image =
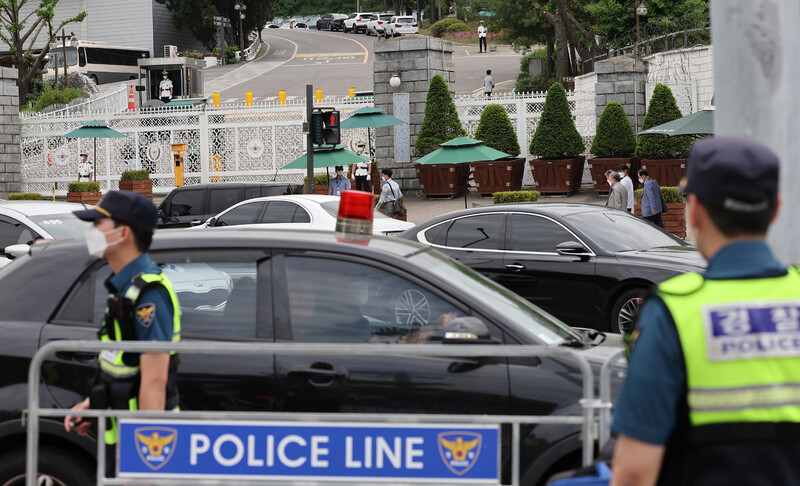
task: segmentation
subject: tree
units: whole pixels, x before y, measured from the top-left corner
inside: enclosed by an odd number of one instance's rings
[[[631,124],[625,113],[624,109],[620,103],[616,102],[610,102],[606,106],[601,116],[590,151],[593,154],[599,157],[629,157],[635,152],[636,146],[636,141]]]
[[[559,83],[553,83],[548,92],[543,109],[542,115],[531,141],[530,148],[531,153],[545,159],[559,159],[575,157],[581,154],[585,148],[583,141],[575,126],[569,107],[564,87]]]
[[[0,33],[0,40],[9,46],[18,74],[17,85],[19,89],[19,105],[25,104],[34,75],[42,70],[49,48],[49,43],[55,40],[54,35],[66,25],[73,22],[82,22],[86,17],[86,12],[81,12],[74,17],[62,21],[53,29],[54,10],[59,0],[41,0],[38,7],[28,14],[21,13],[29,0],[0,0],[0,22],[2,26]],[[47,27],[48,43],[38,54],[34,54],[35,47],[38,39],[45,27]]]
[[[520,152],[520,148],[516,134],[512,124],[504,108],[498,104],[489,104],[484,109],[481,115],[475,138],[484,142],[484,145],[506,153],[512,156],[517,156]]]
[[[432,78],[427,95],[424,120],[415,143],[416,156],[421,157],[435,150],[440,144],[457,137],[465,135],[456,108],[444,79],[439,74]]]
[[[686,136],[669,137],[661,134],[640,135],[636,149],[636,155],[650,159],[666,159],[686,157],[692,144],[692,137]],[[643,130],[645,130],[682,117],[681,112],[669,87],[663,84],[656,84],[644,119]]]

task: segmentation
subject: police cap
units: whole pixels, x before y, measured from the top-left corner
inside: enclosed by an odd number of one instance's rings
[[[726,137],[712,137],[696,141],[690,154],[685,178],[681,182],[679,190],[694,194],[705,204],[740,214],[754,214],[776,209],[777,204],[779,171],[780,163],[775,153],[765,146],[752,140]]]
[[[111,190],[93,208],[73,212],[80,220],[91,221],[104,217],[111,218],[132,228],[145,232],[154,232],[158,221],[158,214],[156,206],[146,197],[131,191],[121,191]]]

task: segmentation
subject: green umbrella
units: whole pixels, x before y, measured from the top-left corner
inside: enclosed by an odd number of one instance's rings
[[[661,134],[669,136],[694,135],[694,136],[713,135],[714,131],[714,109],[704,109],[686,116],[639,132],[639,135],[652,134]]]
[[[320,147],[314,149],[313,163],[315,168],[329,167],[334,166],[343,166],[369,160],[369,157],[357,154],[351,151],[345,150],[343,145]],[[281,168],[285,169],[302,169],[307,168],[307,157],[304,153],[303,155],[294,160]]]
[[[97,159],[96,150],[96,143],[98,138],[127,138],[126,135],[110,128],[105,122],[99,121],[92,121],[85,123],[78,128],[62,136],[65,138],[94,138],[94,157],[93,161],[94,173],[93,171],[95,182],[97,178],[96,163]]]
[[[465,137],[458,137],[442,144],[440,148],[432,152],[417,160],[417,163],[425,165],[436,164],[444,164],[467,163],[491,160],[496,160],[510,156],[508,154],[486,146],[481,141]]]
[[[350,117],[341,122],[340,127],[343,129],[368,128],[368,134],[369,154],[372,154],[371,128],[383,127],[404,124],[405,122],[394,117],[386,114],[382,110],[372,107],[365,107],[353,112]]]

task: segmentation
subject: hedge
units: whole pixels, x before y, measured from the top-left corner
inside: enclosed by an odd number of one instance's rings
[[[325,186],[327,187],[332,176],[326,173],[327,174],[314,174],[314,186]],[[302,184],[307,185],[307,176],[305,176]]]
[[[468,26],[462,21],[458,19],[454,18],[447,18],[439,21],[433,24],[430,29],[432,36],[437,37],[441,37],[447,30],[451,26],[455,24],[463,24],[467,28],[464,30],[469,30]]]
[[[663,186],[659,188],[664,198],[667,203],[685,203],[685,200],[683,194],[678,194],[677,187],[671,186]],[[642,199],[643,189],[636,189],[634,192],[634,201],[636,204],[640,204]]]
[[[600,157],[631,157],[636,149],[636,140],[634,136],[633,129],[629,121],[621,104],[617,102],[610,102],[606,106],[601,116],[590,151],[594,155]]]
[[[68,192],[100,192],[100,187],[98,182],[92,182],[70,182],[68,185]]]
[[[466,23],[462,22],[455,22],[457,23],[452,23],[445,31],[446,33],[450,33],[470,31],[469,27]]]
[[[150,180],[150,174],[148,170],[130,170],[122,173],[121,176],[120,181],[129,181]]]
[[[41,193],[12,193],[8,195],[8,200],[43,200]]]
[[[515,157],[520,153],[520,148],[515,131],[505,109],[500,104],[489,104],[484,109],[481,115],[478,127],[475,134],[475,138],[484,142],[484,145],[503,152]]]
[[[493,194],[493,203],[496,204],[526,202],[536,202],[540,194],[538,191],[505,191],[503,192],[497,192]]]
[[[530,153],[545,159],[561,159],[575,157],[583,153],[585,146],[581,137],[576,128],[568,103],[564,87],[559,83],[553,83],[548,92],[541,117],[530,144]]]
[[[442,76],[436,74],[431,80],[426,100],[424,119],[415,144],[416,156],[421,157],[437,149],[439,145],[460,136],[464,136],[465,132],[462,127],[457,111],[449,90]]]

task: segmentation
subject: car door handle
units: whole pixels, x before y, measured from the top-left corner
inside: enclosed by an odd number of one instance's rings
[[[505,268],[514,272],[518,272],[524,270],[525,266],[524,265],[514,264],[508,264],[510,265],[505,265]]]
[[[346,374],[342,371],[332,369],[316,367],[313,365],[310,367],[299,367],[291,369],[288,373],[288,376],[292,377],[307,378],[315,378],[332,380],[345,378]]]

